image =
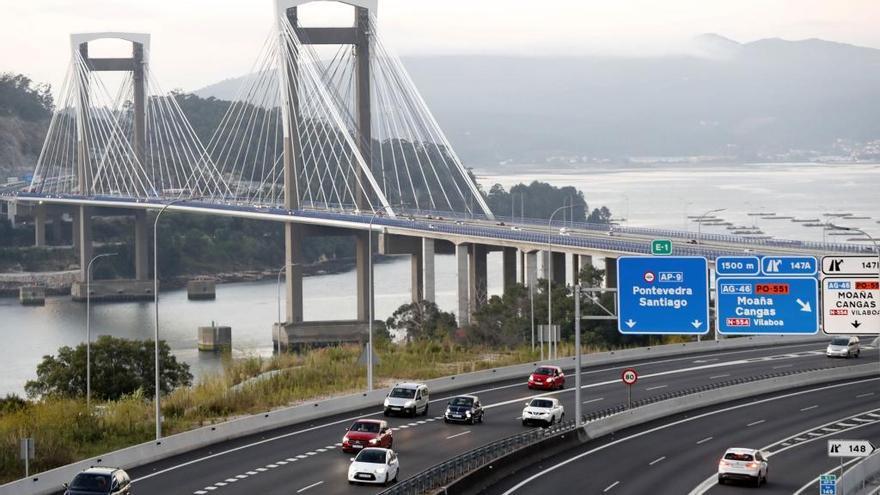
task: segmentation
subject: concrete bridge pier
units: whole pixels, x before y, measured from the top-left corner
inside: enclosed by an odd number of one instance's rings
[[[516,248],[510,247],[504,247],[502,250],[503,291],[505,291],[517,283],[517,262],[520,257]]]
[[[533,290],[537,283],[538,278],[538,252],[536,251],[525,252],[524,264],[525,284]]]
[[[405,255],[410,256],[411,264],[411,302],[415,303],[423,300],[435,302],[435,239],[383,234],[379,238],[379,252],[386,256]]]
[[[457,281],[457,313],[458,323],[460,327],[467,326],[470,322],[469,295],[468,273],[469,255],[470,244],[457,244],[455,250]]]
[[[605,269],[605,288],[616,288],[618,280],[617,279],[617,258],[613,257],[607,257],[607,255],[604,259]]]
[[[486,303],[488,299],[487,287],[488,283],[487,268],[487,261],[488,247],[483,244],[470,244],[468,260],[468,273],[469,311],[469,319],[472,317],[478,308]]]
[[[42,247],[46,246],[46,230],[47,218],[46,205],[39,204],[34,207],[34,218],[35,246],[38,247]]]
[[[566,283],[566,254],[563,252],[559,252],[553,251],[552,256],[551,265],[550,269],[552,277],[553,283],[565,285]]]
[[[134,234],[135,278],[138,281],[146,281],[150,279],[149,262],[149,250],[148,245],[149,241],[147,215],[145,210],[134,210]]]

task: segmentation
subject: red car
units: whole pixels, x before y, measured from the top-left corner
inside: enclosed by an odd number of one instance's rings
[[[528,388],[533,389],[540,389],[545,390],[560,389],[564,388],[565,380],[565,376],[561,368],[557,366],[541,366],[534,371],[529,377],[528,384]]]
[[[387,422],[383,420],[362,419],[354,422],[345,435],[342,440],[342,448],[343,452],[358,452],[364,448],[371,447],[392,448],[393,442],[392,431]]]

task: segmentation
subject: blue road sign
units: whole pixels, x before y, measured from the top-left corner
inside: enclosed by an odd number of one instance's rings
[[[836,487],[837,483],[837,475],[820,475],[819,491],[820,495],[836,495],[837,493]]]
[[[818,270],[818,265],[815,257],[805,256],[766,256],[761,258],[761,273],[766,276],[807,276],[816,275]]]
[[[812,277],[721,277],[716,280],[716,327],[721,334],[753,335],[758,334],[816,334],[819,329],[818,294],[818,280]]]
[[[716,258],[716,272],[717,276],[756,276],[760,274],[761,266],[761,262],[757,256],[721,256]]]
[[[624,334],[706,334],[709,329],[708,266],[705,258],[693,257],[620,257],[617,262],[618,272],[618,330]]]

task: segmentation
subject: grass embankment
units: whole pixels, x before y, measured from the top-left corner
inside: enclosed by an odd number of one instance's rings
[[[310,400],[362,390],[366,387],[365,368],[357,364],[361,349],[358,345],[313,350],[301,355],[286,355],[270,358],[251,357],[227,360],[223,371],[204,378],[199,384],[175,391],[163,399],[164,433],[168,435],[246,415]],[[38,472],[149,440],[154,436],[153,403],[139,393],[119,400],[94,405],[94,413],[89,415],[83,399],[47,398],[25,404],[6,404],[6,409],[0,408],[0,484],[19,478],[24,474],[22,461],[18,460],[20,438],[31,436],[36,440],[36,459],[31,462],[31,472]],[[526,347],[500,350],[438,343],[419,343],[402,346],[387,344],[377,348],[378,363],[375,372],[378,387],[400,380],[421,380],[536,360],[539,356]],[[574,346],[562,344],[559,355],[571,355]],[[273,374],[256,377],[274,370],[281,370]]]

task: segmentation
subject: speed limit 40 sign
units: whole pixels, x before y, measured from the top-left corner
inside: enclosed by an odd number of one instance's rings
[[[636,370],[632,368],[628,368],[623,370],[621,377],[624,384],[629,385],[633,385],[637,382],[638,378],[638,374]]]

